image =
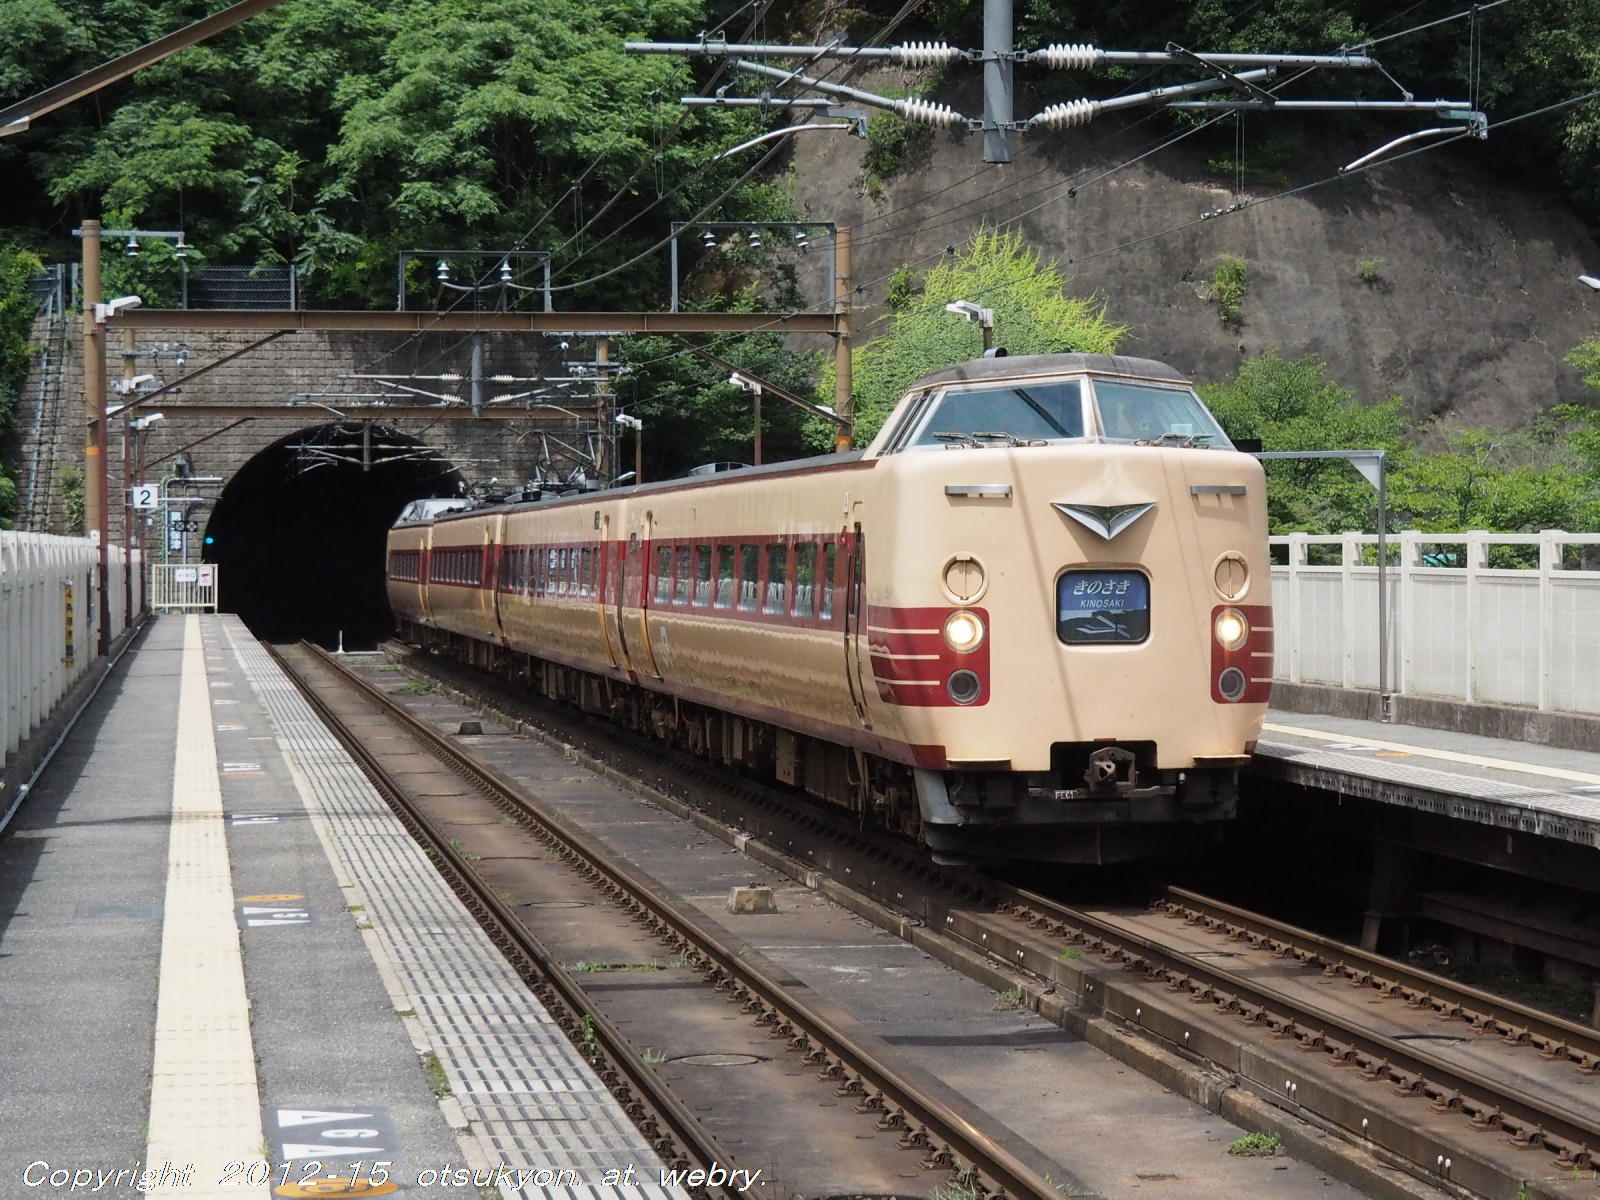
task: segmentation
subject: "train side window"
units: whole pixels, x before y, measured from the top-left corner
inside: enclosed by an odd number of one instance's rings
[[[669,547],[663,546],[658,546],[656,552],[655,577],[655,601],[665,603],[670,595],[671,575],[671,551]]]
[[[807,542],[797,546],[795,553],[795,584],[792,613],[797,616],[808,617],[814,615],[817,586],[816,572],[818,547],[815,543]]]
[[[714,607],[724,609],[733,608],[736,585],[735,574],[735,546],[725,543],[717,546],[716,559],[716,573]]]
[[[680,604],[688,604],[691,597],[692,548],[687,546],[679,546],[676,551],[674,594],[674,602]]]
[[[559,554],[557,573],[557,590],[559,594],[565,595],[570,593],[571,566],[570,559],[570,550],[562,549]]]
[[[832,620],[837,557],[836,543],[830,539],[823,548],[823,569],[821,573],[822,592],[819,616],[825,623]]]
[[[740,565],[738,599],[738,609],[748,611],[755,610],[758,606],[758,596],[760,553],[759,547],[743,543],[740,547]]]
[[[581,551],[581,569],[580,588],[581,594],[587,597],[593,596],[595,590],[594,586],[595,578],[595,551],[593,547],[584,547]]]
[[[704,607],[710,605],[712,598],[712,548],[707,545],[701,545],[696,548],[696,560],[693,604],[697,606]]]
[[[774,542],[767,545],[767,576],[764,612],[782,615],[786,610],[787,569],[789,548],[785,542]]]

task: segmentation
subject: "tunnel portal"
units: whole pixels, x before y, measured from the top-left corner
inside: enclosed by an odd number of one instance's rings
[[[332,424],[292,434],[253,456],[226,485],[205,528],[204,560],[218,564],[220,610],[237,613],[258,637],[273,640],[309,639],[332,648],[342,636],[346,649],[370,648],[393,630],[384,588],[385,534],[404,505],[413,498],[457,495],[464,483],[461,473],[436,451],[403,434],[381,426]]]

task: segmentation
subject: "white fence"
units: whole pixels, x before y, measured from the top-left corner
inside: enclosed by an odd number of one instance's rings
[[[1586,713],[1600,713],[1600,535],[1545,531],[1535,534],[1403,532],[1390,536],[1387,577],[1391,693]],[[1272,567],[1277,680],[1374,690],[1379,686],[1378,579],[1375,535],[1322,536],[1295,534],[1271,539],[1276,564],[1287,553],[1287,564]]]
[[[151,563],[149,567],[149,604],[153,611],[163,613],[200,612],[217,612],[218,567],[213,564],[193,564]]]
[[[89,539],[0,531],[0,759],[16,750],[95,661],[97,648],[100,599],[96,585],[98,549]],[[109,547],[112,636],[127,628],[123,548]]]

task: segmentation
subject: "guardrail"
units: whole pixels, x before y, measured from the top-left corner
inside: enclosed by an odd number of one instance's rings
[[[0,759],[16,751],[95,661],[100,602],[111,604],[111,628],[115,633],[127,628],[124,576],[126,558],[122,547],[110,546],[110,595],[102,601],[97,589],[98,549],[90,539],[0,531]]]
[[[1534,534],[1401,532],[1390,536],[1387,575],[1392,693],[1583,713],[1600,712],[1600,535],[1549,530]],[[1328,536],[1300,534],[1273,537],[1272,593],[1276,639],[1275,678],[1284,681],[1376,690],[1379,686],[1378,577],[1375,535],[1348,533]]]

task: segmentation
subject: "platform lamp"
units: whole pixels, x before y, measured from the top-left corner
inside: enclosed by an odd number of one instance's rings
[[[963,318],[979,325],[982,333],[982,346],[986,354],[993,347],[994,327],[994,311],[967,300],[958,300],[945,305],[945,311]]]

